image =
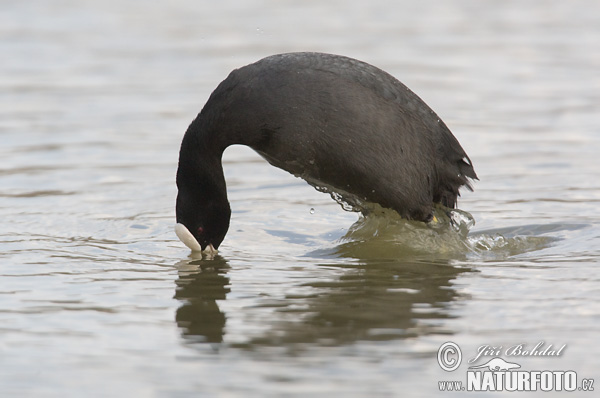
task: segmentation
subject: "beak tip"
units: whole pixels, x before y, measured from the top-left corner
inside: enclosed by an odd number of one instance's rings
[[[218,249],[215,249],[212,243],[208,245],[204,251],[205,252],[209,254],[214,255],[218,252]]]

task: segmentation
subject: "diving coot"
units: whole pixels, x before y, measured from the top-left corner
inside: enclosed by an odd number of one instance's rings
[[[430,221],[435,202],[451,208],[455,206],[461,185],[471,189],[468,178],[477,179],[472,163],[459,143],[439,117],[415,94],[391,75],[364,62],[341,56],[318,53],[287,53],[268,57],[250,65],[235,70],[217,87],[200,113],[188,128],[181,145],[177,175],[176,234],[193,251],[206,250],[215,251],[224,239],[229,226],[231,213],[221,161],[224,150],[230,145],[241,144],[251,147],[273,165],[304,179],[313,186],[328,189],[359,201],[372,202],[394,210],[406,219]]]

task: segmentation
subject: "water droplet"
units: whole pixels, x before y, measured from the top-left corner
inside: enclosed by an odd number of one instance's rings
[[[314,214],[315,213],[315,209],[313,208],[310,209],[310,214]]]

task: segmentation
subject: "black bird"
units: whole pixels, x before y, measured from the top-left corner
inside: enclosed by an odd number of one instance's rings
[[[438,203],[450,208],[455,207],[460,186],[471,188],[468,178],[477,179],[472,163],[455,137],[437,115],[414,93],[391,75],[369,64],[343,56],[308,52],[274,55],[235,70],[214,90],[205,106],[188,128],[181,145],[177,175],[176,232],[180,239],[193,250],[216,250],[224,239],[229,226],[231,213],[222,166],[222,154],[229,145],[240,144],[251,147],[273,165],[304,179],[313,186],[339,193],[344,197],[359,202],[371,202],[394,210],[403,218],[427,222],[432,219],[433,204]]]

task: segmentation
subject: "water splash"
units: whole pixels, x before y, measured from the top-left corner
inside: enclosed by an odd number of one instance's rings
[[[438,206],[434,209],[434,218],[428,223],[405,220],[395,212],[375,205],[366,215],[362,215],[349,229],[336,248],[337,253],[346,256],[365,258],[395,258],[407,256],[456,258],[479,257],[506,257],[547,247],[556,239],[548,236],[536,236],[530,233],[512,234],[508,231],[489,231],[469,234],[475,223],[474,217],[466,211]]]
[[[543,249],[548,247],[560,239],[555,236],[550,236],[546,234],[563,230],[579,229],[585,226],[579,225],[557,224],[546,224],[544,225],[527,225],[482,231],[469,235],[467,239],[472,250],[476,254],[481,257],[492,258],[503,258]]]
[[[301,177],[310,183],[316,190],[320,192],[329,194],[333,200],[337,202],[345,211],[354,212],[364,212],[364,203],[356,196],[350,193],[332,187],[318,182],[311,181],[310,177],[303,176]]]
[[[367,202],[352,194],[342,190],[335,189],[330,186],[313,182],[306,178],[317,190],[328,194],[347,211],[361,213],[360,217],[349,229],[345,236],[341,238],[336,248],[337,254],[354,257],[393,258],[409,255],[435,257],[464,258],[471,256],[482,258],[503,258],[545,248],[558,239],[550,236],[539,236],[535,233],[544,234],[544,226],[531,226],[534,230],[528,230],[521,227],[480,232],[470,235],[470,231],[475,224],[475,218],[469,213],[459,209],[452,209],[438,204],[434,208],[432,221],[427,223],[403,219],[393,210],[384,208],[377,204]]]

